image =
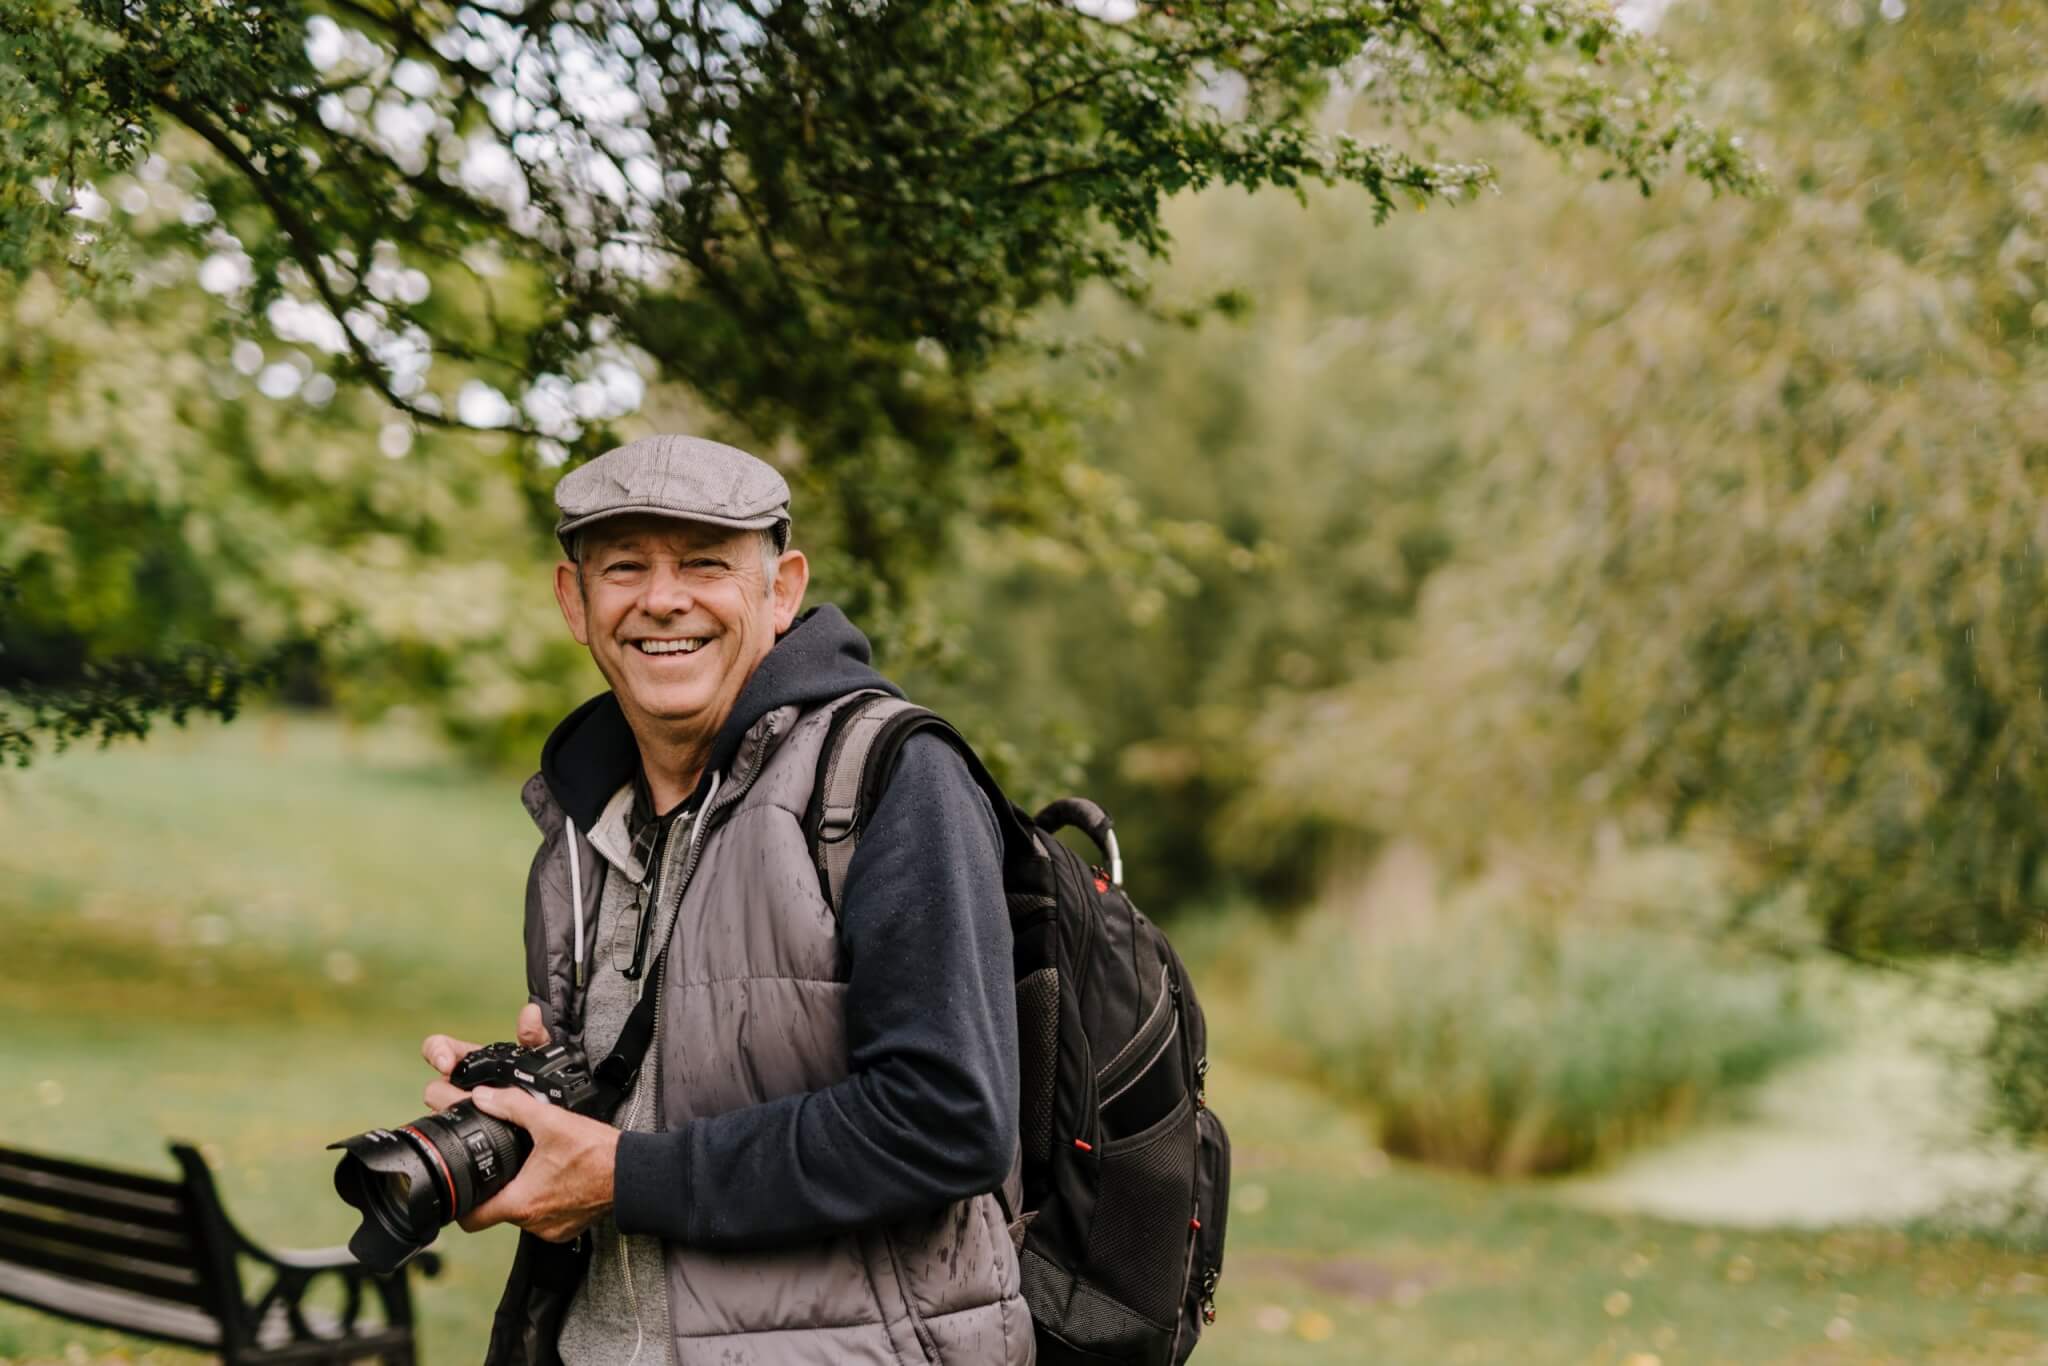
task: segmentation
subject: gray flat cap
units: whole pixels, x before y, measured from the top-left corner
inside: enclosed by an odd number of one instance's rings
[[[790,496],[786,481],[773,467],[736,447],[681,434],[645,437],[614,449],[565,475],[556,485],[555,498],[561,513],[555,531],[568,553],[574,532],[598,520],[625,514],[651,514],[739,529],[775,530],[778,544],[787,546]]]

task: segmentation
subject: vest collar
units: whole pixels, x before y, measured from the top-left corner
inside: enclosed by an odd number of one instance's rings
[[[586,834],[589,842],[614,868],[636,883],[644,879],[648,871],[644,861],[637,856],[633,836],[634,787],[630,782],[621,785],[605,805],[597,820]]]
[[[591,827],[583,832],[590,845],[613,867],[635,882],[642,881],[650,870],[636,848],[635,837],[636,785],[630,781],[620,784],[601,809]],[[789,733],[802,709],[792,704],[769,711],[748,727],[737,747],[725,782],[735,790],[746,785],[746,779],[766,763],[773,746]]]

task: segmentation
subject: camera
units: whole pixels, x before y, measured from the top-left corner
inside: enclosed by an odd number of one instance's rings
[[[374,1129],[328,1146],[345,1151],[333,1174],[337,1194],[364,1216],[347,1245],[357,1260],[377,1273],[392,1273],[434,1240],[440,1228],[489,1199],[512,1180],[532,1148],[525,1130],[482,1113],[467,1099],[442,1112],[427,1115],[394,1129]],[[517,1087],[571,1111],[589,1115],[601,1108],[600,1090],[581,1051],[564,1043],[530,1049],[501,1041],[472,1051],[451,1070],[449,1082],[466,1091],[480,1086]]]

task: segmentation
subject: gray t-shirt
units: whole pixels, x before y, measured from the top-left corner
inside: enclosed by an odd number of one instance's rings
[[[572,1300],[557,1340],[565,1366],[665,1366],[674,1359],[660,1239],[644,1235],[622,1235],[609,1213],[586,1231],[594,1243],[587,1275]],[[656,845],[647,882],[637,885],[614,868],[607,875],[597,917],[594,960],[586,997],[584,1035],[586,1049],[593,1062],[609,1053],[649,978],[629,979],[620,968],[628,961],[643,898],[659,872],[661,906],[647,905],[643,913],[656,919],[649,928],[645,957],[650,964],[668,938],[675,906],[674,880],[681,872],[692,831],[693,813],[683,811],[671,817],[665,841]],[[634,1086],[611,1121],[622,1130],[652,1131],[655,1126],[653,1099],[658,1062],[657,1051],[651,1049]]]

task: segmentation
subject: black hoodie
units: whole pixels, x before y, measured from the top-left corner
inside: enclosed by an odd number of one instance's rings
[[[996,1187],[1008,1173],[1016,1139],[1018,1070],[1010,939],[994,817],[962,760],[945,742],[925,733],[906,743],[889,787],[875,807],[846,879],[838,929],[849,971],[845,1001],[849,1077],[831,1087],[699,1119],[673,1131],[622,1134],[615,1169],[615,1217],[619,1228],[701,1247],[764,1247],[925,1212]],[[809,611],[776,643],[746,684],[714,743],[705,775],[729,766],[748,727],[778,706],[813,706],[866,687],[902,694],[871,668],[868,642],[835,607]],[[542,771],[552,794],[579,827],[589,829],[613,793],[638,770],[638,750],[614,698],[607,692],[567,716],[543,748]]]

